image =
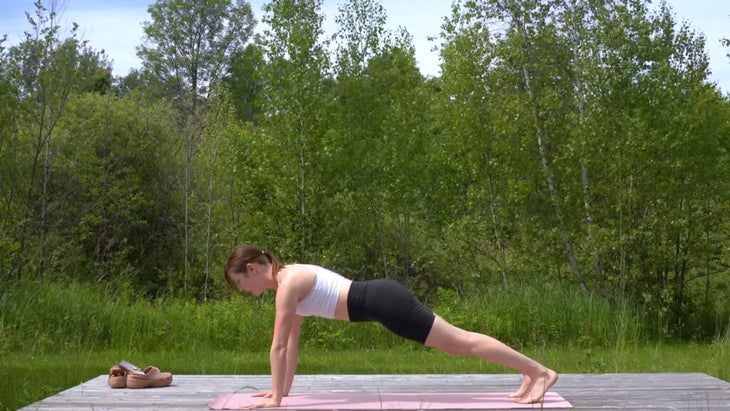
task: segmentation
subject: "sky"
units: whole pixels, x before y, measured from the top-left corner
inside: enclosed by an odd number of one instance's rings
[[[103,50],[113,64],[114,75],[124,75],[134,68],[139,68],[140,62],[136,55],[136,49],[143,41],[142,23],[150,18],[146,10],[155,0],[55,0],[60,6],[61,27],[71,27],[71,22],[78,22],[80,38],[89,41],[89,46],[96,50]],[[717,83],[725,94],[730,92],[730,48],[723,47],[719,41],[723,38],[730,38],[730,0],[666,0],[679,24],[686,22],[694,31],[705,36],[706,42],[705,48],[710,62],[710,81]],[[438,37],[443,18],[450,15],[452,0],[380,0],[386,10],[388,28],[405,27],[412,36],[418,65],[422,75],[437,77],[440,73],[438,52],[432,50],[437,44],[427,37]],[[4,46],[17,44],[23,36],[23,32],[29,28],[24,12],[34,13],[34,0],[0,0],[0,36],[7,33],[8,39]],[[322,0],[322,11],[326,17],[324,30],[330,35],[335,29],[334,17],[340,0]],[[269,0],[249,0],[256,20],[261,21],[263,5]],[[658,5],[658,1],[654,0],[651,4]]]

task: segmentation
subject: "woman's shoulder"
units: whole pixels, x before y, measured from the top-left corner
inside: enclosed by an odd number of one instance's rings
[[[300,286],[311,286],[317,276],[317,267],[309,264],[300,264],[287,264],[282,269],[285,280],[292,280],[291,283],[295,283]]]
[[[310,264],[294,263],[284,265],[284,269],[290,272],[310,272],[314,273],[318,271],[321,267],[316,265]]]
[[[330,278],[345,278],[344,276],[332,270],[322,266],[314,264],[300,264],[289,264],[285,266],[288,272],[295,273],[307,273],[313,277]]]

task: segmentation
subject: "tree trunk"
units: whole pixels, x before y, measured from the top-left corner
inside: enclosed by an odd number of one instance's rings
[[[495,195],[493,185],[493,181],[490,175],[488,178],[488,184],[490,199],[490,213],[493,224],[494,237],[497,245],[498,253],[496,260],[500,268],[503,284],[505,291],[509,288],[508,278],[506,268],[506,259],[501,232],[499,228],[496,212]]]
[[[582,290],[587,294],[589,290],[581,273],[569,234],[565,226],[564,219],[558,199],[557,192],[549,165],[547,150],[544,143],[544,137],[545,131],[541,123],[542,123],[530,84],[530,77],[527,66],[523,66],[523,77],[525,82],[525,86],[531,103],[532,113],[534,118],[536,130],[536,137],[543,171],[545,175],[546,182],[549,192],[550,199],[553,205],[556,219],[558,223],[559,232],[567,254],[570,266],[574,275],[578,281]]]

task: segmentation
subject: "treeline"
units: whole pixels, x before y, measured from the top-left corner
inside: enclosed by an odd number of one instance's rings
[[[469,290],[547,285],[631,303],[655,318],[659,335],[710,338],[728,327],[730,308],[730,104],[709,80],[704,37],[676,21],[666,5],[652,10],[646,0],[532,1],[455,1],[452,16],[445,16],[438,41],[443,68],[440,78],[424,78],[417,68],[410,33],[386,30],[386,13],[378,0],[342,0],[333,37],[324,36],[321,0],[273,0],[263,7],[261,33],[254,36],[255,19],[249,4],[239,0],[159,0],[151,5],[138,52],[143,67],[115,78],[108,57],[79,38],[77,28],[60,28],[53,1],[48,7],[39,0],[29,18],[25,39],[0,51],[0,279],[6,283],[32,280],[102,282],[154,296],[179,295],[203,300],[223,296],[222,265],[235,244],[253,243],[277,253],[283,260],[322,263],[357,279],[387,276],[405,281],[422,297],[438,289]]]

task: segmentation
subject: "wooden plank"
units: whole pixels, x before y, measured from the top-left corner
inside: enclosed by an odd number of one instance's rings
[[[699,373],[641,374],[563,374],[552,390],[558,392],[578,410],[696,410],[730,411],[730,383]],[[107,376],[103,375],[24,408],[21,410],[56,411],[81,410],[107,411],[143,410],[202,410],[222,392],[252,392],[266,390],[270,385],[270,376],[263,375],[175,375],[172,386],[156,389],[110,389],[107,384]],[[420,375],[297,375],[292,392],[505,392],[515,390],[520,384],[520,376],[504,374],[492,375],[470,374]]]

